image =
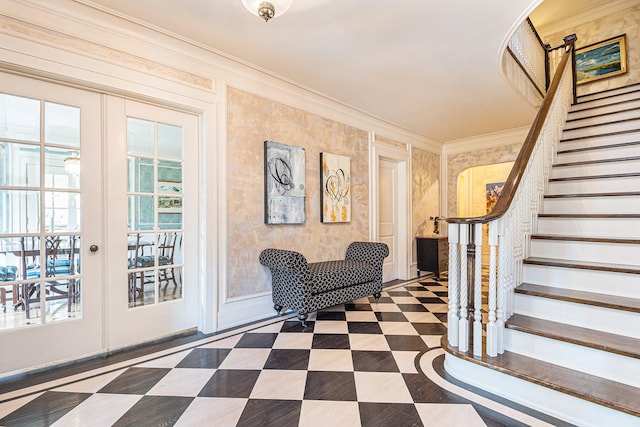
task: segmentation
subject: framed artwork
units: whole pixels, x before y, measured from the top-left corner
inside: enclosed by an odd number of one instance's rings
[[[158,196],[158,214],[167,213],[182,213],[182,197],[170,197]]]
[[[272,141],[264,141],[265,175],[265,224],[304,224],[306,219],[305,210],[306,187],[305,180],[305,152],[304,148],[287,145]]]
[[[345,156],[337,155],[326,153],[320,153],[321,189],[321,222],[326,223],[343,223],[350,222],[351,218],[350,165],[350,158]]]
[[[486,213],[490,213],[495,206],[503,188],[505,183],[501,182],[499,183],[486,183]]]
[[[575,54],[576,62],[576,80],[577,84],[585,83],[622,74],[627,72],[626,43],[626,35],[622,35],[609,39],[577,49]]]

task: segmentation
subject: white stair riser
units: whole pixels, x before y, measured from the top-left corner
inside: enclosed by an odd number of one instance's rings
[[[555,287],[563,289],[599,293],[607,292],[605,294],[631,298],[640,299],[640,275],[633,275],[625,273],[620,273],[546,266],[523,264],[523,282],[526,283]],[[606,283],[606,289],[603,287]]]
[[[634,214],[640,212],[640,196],[618,196],[614,197],[588,197],[566,198],[544,198],[541,213],[548,214],[572,214],[581,213],[602,214]]]
[[[561,151],[592,147],[596,147],[636,142],[640,141],[640,130],[623,134],[605,135],[597,134],[586,138],[574,139],[565,138],[560,141],[557,148],[557,151],[562,152]]]
[[[546,195],[584,194],[597,193],[610,193],[640,191],[640,176],[631,176],[627,177],[621,177],[601,179],[572,180],[570,181],[552,181],[548,183],[548,188]]]
[[[612,148],[591,150],[566,153],[558,152],[555,163],[566,163],[588,161],[614,159],[620,159],[630,157],[636,157],[640,155],[640,145],[630,145],[626,146]]]
[[[514,303],[514,309],[515,313],[576,326],[588,328],[619,335],[640,339],[640,313],[612,309],[534,296],[519,294],[515,294]]]
[[[634,120],[615,123],[601,124],[597,126],[579,128],[575,129],[565,129],[562,134],[561,139],[575,138],[589,136],[598,136],[604,134],[628,130],[636,130],[640,128],[640,120],[636,119]]]
[[[638,98],[638,86],[632,87],[622,88],[604,93],[595,93],[590,95],[580,96],[577,104],[571,107],[571,111],[577,111],[582,109],[599,105],[608,104]]]
[[[568,235],[586,237],[594,236],[614,238],[640,238],[640,218],[568,218],[540,217],[538,220],[537,234]]]
[[[515,377],[451,355],[446,353],[445,364],[445,370],[455,378],[484,390],[565,421],[571,424],[587,427],[617,426],[615,427],[637,426],[637,417],[582,399]],[[424,372],[426,368],[421,360],[421,366]]]
[[[605,105],[598,108],[587,110],[572,112],[568,113],[568,121],[565,129],[573,128],[588,124],[599,123],[603,121],[613,121],[614,116],[616,119],[628,117],[634,117],[633,115],[637,111],[633,109],[640,107],[640,95],[638,95],[638,99],[631,101],[610,105]],[[631,114],[631,116],[626,116],[626,114]],[[606,113],[606,117],[602,115]]]
[[[617,243],[594,242],[572,241],[565,241],[538,239],[532,239],[530,255],[533,257],[541,257],[555,259],[599,263],[609,263],[640,266],[640,245]],[[638,275],[638,280],[640,283],[640,275]]]
[[[640,387],[640,375],[630,375],[630,372],[640,372],[640,360],[625,356],[600,350],[511,329],[505,329],[505,350],[574,370],[583,372],[635,387]]]
[[[620,161],[566,166],[556,166],[552,168],[550,178],[562,178],[584,176],[590,176],[625,173],[635,173],[640,172],[640,159],[636,160]]]

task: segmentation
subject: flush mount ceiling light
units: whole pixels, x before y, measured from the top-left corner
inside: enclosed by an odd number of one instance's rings
[[[253,14],[262,18],[266,21],[275,17],[283,15],[289,8],[294,0],[272,0],[268,1],[258,0],[241,0],[246,9],[248,10]]]

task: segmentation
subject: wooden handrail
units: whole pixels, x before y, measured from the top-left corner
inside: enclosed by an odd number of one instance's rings
[[[533,122],[529,132],[517,157],[500,195],[493,210],[486,215],[477,217],[455,217],[445,219],[449,223],[465,224],[486,223],[501,217],[506,213],[512,202],[523,175],[546,119],[551,106],[559,87],[562,76],[567,65],[569,58],[573,58],[574,46],[576,38],[575,35],[565,38],[566,51],[557,69],[548,91],[538,112]]]

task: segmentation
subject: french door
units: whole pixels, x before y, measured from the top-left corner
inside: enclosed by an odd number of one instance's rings
[[[109,321],[107,337],[108,347],[114,349],[154,339],[197,327],[198,264],[198,158],[199,144],[198,117],[178,111],[115,97],[108,97],[106,106],[108,123],[107,182],[109,207],[107,256],[109,268],[107,272],[108,314]]]
[[[99,94],[0,72],[0,343],[0,375],[97,353],[103,349],[103,337],[102,160],[101,98]]]

